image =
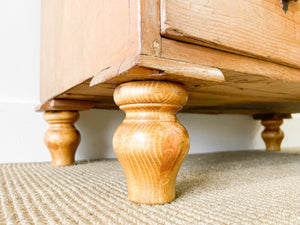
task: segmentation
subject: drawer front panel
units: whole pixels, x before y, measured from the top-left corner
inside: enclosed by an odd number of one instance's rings
[[[300,2],[291,2],[286,15],[281,7],[280,0],[199,0],[161,0],[161,34],[166,37],[187,42],[203,45],[227,51],[250,56],[300,68]]]

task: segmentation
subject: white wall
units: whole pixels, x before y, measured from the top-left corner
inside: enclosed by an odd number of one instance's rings
[[[34,113],[34,108],[39,102],[39,48],[40,18],[40,0],[6,0],[1,2],[0,13],[0,66],[0,157],[0,163],[15,162],[50,161],[50,155],[43,142],[43,136],[48,126],[42,117],[42,113]],[[258,121],[254,121],[250,116],[224,115],[213,115],[179,114],[178,117],[189,132],[191,141],[190,153],[195,153],[249,149],[263,149],[264,145],[260,137],[261,127]],[[82,141],[76,155],[76,160],[114,157],[111,141],[114,130],[122,121],[123,113],[119,111],[91,110],[81,113],[81,118],[76,125],[82,135]],[[286,132],[286,137],[283,142],[283,147],[299,147],[298,134],[300,127],[300,117],[292,120],[287,120],[281,128]]]

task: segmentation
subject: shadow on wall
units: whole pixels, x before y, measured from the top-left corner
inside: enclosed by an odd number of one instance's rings
[[[252,120],[252,117],[243,115],[212,115],[190,114],[183,114],[178,114],[179,121],[185,126],[189,133],[191,142],[189,154],[191,154],[211,152],[256,149],[264,149],[264,144],[260,137],[260,135],[262,128],[259,121]],[[100,110],[90,110],[81,112],[81,119],[75,124],[81,134],[81,143],[76,154],[76,160],[107,158],[115,158],[112,146],[112,140],[113,134],[116,129],[121,123],[125,115],[122,111]]]
[[[121,111],[111,110],[100,110],[92,109],[94,110],[84,111],[80,112],[80,118],[76,125],[81,134],[81,142],[76,154],[76,160],[89,159],[113,158],[117,158],[116,157],[113,151],[112,144],[112,140],[114,132],[121,123],[126,114]]]
[[[243,115],[219,115],[179,114],[178,117],[181,122],[189,132],[191,144],[189,153],[191,154],[224,151],[247,150],[264,148],[264,144],[260,137],[260,135],[262,128],[259,121],[255,121],[251,116]]]

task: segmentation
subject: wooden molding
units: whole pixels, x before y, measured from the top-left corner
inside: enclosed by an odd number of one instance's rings
[[[243,76],[243,80],[245,76],[260,76],[274,80],[280,80],[289,81],[297,83],[300,83],[300,70],[295,68],[274,63],[263,60],[240,55],[222,51],[215,49],[202,46],[199,46],[162,38],[162,53],[161,57],[179,61],[193,63],[213,67],[220,69],[223,73],[227,81],[231,81],[233,76]]]
[[[65,100],[59,99],[61,100],[55,99],[54,99],[44,103],[39,106],[37,106],[35,110],[38,112],[49,111],[60,111],[64,110],[75,111],[79,111],[88,110],[94,107],[96,103],[89,101],[69,100]]]
[[[90,83],[90,86],[94,86],[98,84],[105,83],[114,83],[118,84],[129,81],[134,80],[146,80],[155,79],[166,80],[184,83],[187,87],[191,86],[191,80],[205,81],[216,82],[224,82],[225,80],[222,71],[214,67],[204,66],[205,65],[191,63],[168,59],[149,56],[143,56],[141,55],[130,59],[123,62],[119,65],[113,68],[109,68],[93,77]]]

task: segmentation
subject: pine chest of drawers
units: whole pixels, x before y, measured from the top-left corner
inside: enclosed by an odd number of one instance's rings
[[[291,113],[300,112],[300,2],[290,1],[287,13],[283,11],[279,0],[155,0],[86,0],[42,0],[41,53],[41,104],[37,110],[46,111],[45,118],[51,125],[45,136],[45,141],[51,152],[54,166],[72,165],[80,136],[73,124],[78,118],[78,111],[92,108],[117,109],[117,104],[126,114],[126,118],[115,134],[113,143],[116,154],[124,169],[128,184],[128,197],[135,202],[150,204],[158,204],[172,201],[175,196],[175,178],[188,149],[189,141],[187,132],[176,119],[175,113],[182,108],[182,112],[205,113],[237,113],[254,115],[255,119],[262,119],[266,130],[262,133],[268,150],[279,150],[283,134],[279,127],[283,118],[289,118]]]

